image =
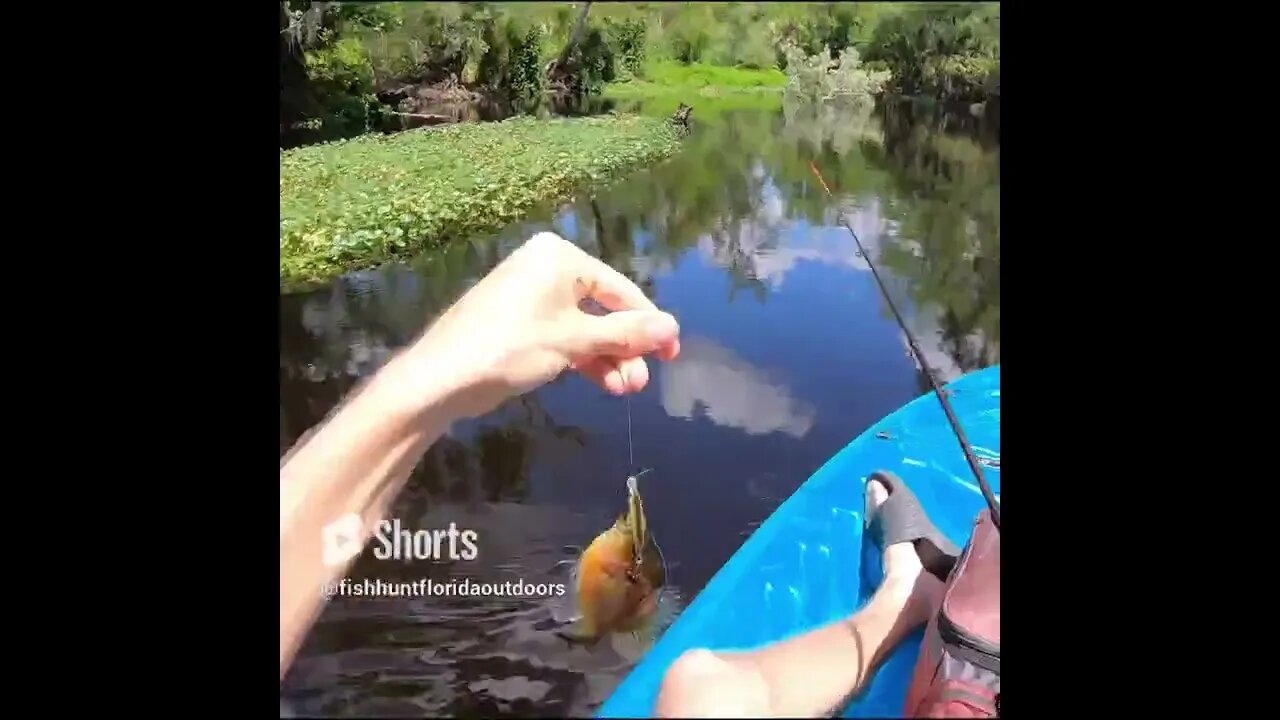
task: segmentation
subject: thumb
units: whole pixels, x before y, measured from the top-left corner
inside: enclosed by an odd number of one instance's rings
[[[671,343],[678,338],[679,326],[674,317],[665,312],[650,310],[617,311],[600,317],[582,313],[568,326],[562,349],[575,356],[597,356],[632,357],[651,352]]]

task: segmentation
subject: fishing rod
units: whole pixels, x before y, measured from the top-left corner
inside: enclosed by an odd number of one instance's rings
[[[846,219],[842,210],[837,206],[836,210],[840,217],[841,223],[852,235],[858,248],[859,253],[866,261],[881,292],[897,321],[907,338],[911,350],[927,377],[959,442],[970,467],[977,480],[992,517],[995,528],[999,528],[999,507],[968,441],[955,416],[945,393],[939,385],[932,369],[928,364],[914,337],[895,305],[870,256],[862,245],[856,233]],[[809,166],[830,198],[835,198],[815,164],[810,160]]]

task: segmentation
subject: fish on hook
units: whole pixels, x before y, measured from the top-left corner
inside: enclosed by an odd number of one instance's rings
[[[578,560],[575,588],[579,617],[569,628],[557,634],[571,643],[594,644],[610,633],[633,633],[643,630],[656,615],[660,590],[666,585],[666,565],[660,549],[649,530],[637,479],[649,470],[627,477],[627,506],[612,525],[595,537]]]

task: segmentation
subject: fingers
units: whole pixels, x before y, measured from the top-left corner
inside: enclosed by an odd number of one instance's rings
[[[598,282],[594,281],[589,284],[581,277],[576,278],[575,283],[580,305],[583,298],[590,298],[608,311],[619,312],[630,310],[650,310],[657,311],[657,307],[633,284],[626,278],[605,265],[605,269],[617,276],[619,285],[603,286]],[[672,361],[678,356],[680,347],[677,326],[675,334],[668,339],[660,340],[656,346],[642,352],[654,352],[662,361]],[[615,353],[624,356],[630,355],[626,348],[617,348]],[[636,291],[638,297],[632,297],[627,294],[628,288]],[[600,313],[591,313],[598,317]]]
[[[627,358],[620,361],[615,358],[600,356],[579,363],[575,366],[579,373],[613,395],[638,392],[648,385],[649,371],[642,357]]]
[[[588,295],[610,310],[644,309],[649,311],[657,309],[638,286],[612,267],[592,256],[576,245],[554,233],[545,231],[534,234],[524,245],[523,249],[541,255],[548,260],[556,259],[560,261],[571,256],[577,257],[576,261],[563,263],[570,275],[581,300],[583,295]]]
[[[582,259],[575,282],[580,294],[588,295],[610,311],[633,310],[657,310],[656,306],[637,285],[619,271],[580,250]]]
[[[619,393],[641,390],[648,382],[648,369],[640,355],[651,353],[663,361],[674,360],[680,350],[678,322],[670,315],[660,311],[635,283],[618,271],[553,233],[543,232],[535,235],[526,244],[530,252],[538,253],[562,266],[569,277],[579,304],[588,297],[612,313],[607,315],[571,314],[572,320],[561,321],[556,344],[561,351],[576,359],[575,365],[581,372],[610,392]],[[572,256],[578,259],[566,262]]]
[[[667,362],[674,360],[678,355],[680,351],[680,342],[677,334],[671,341],[660,346],[655,352],[658,358]]]
[[[601,316],[580,314],[566,324],[560,348],[572,357],[593,357],[601,355],[628,358],[661,350],[670,356],[673,343],[677,343],[679,328],[674,316],[655,310],[624,310]]]
[[[587,253],[578,246],[551,232],[535,233],[525,244],[528,251],[541,254],[550,262],[556,254],[576,256],[577,262],[564,263],[569,269],[578,303],[587,298],[591,298],[609,311],[640,310],[658,311],[657,307],[634,282],[612,267]],[[659,350],[659,356],[665,359],[673,359],[678,352],[678,342],[666,344]]]

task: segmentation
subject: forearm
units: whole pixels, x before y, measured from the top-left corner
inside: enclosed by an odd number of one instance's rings
[[[325,567],[323,555],[323,529],[351,513],[363,518],[361,541],[366,541],[421,455],[455,418],[481,416],[510,398],[536,389],[571,367],[613,394],[642,390],[649,378],[643,355],[656,352],[666,361],[679,354],[679,324],[668,314],[660,312],[636,284],[571,243],[550,233],[539,233],[505,259],[434,322],[427,334],[380,371],[373,382],[286,460],[281,470],[281,617],[280,658],[281,678],[324,602],[321,587],[343,575],[347,567]],[[589,296],[612,312],[602,317],[583,312],[580,305]]]
[[[280,670],[282,678],[302,641],[323,606],[322,586],[345,575],[349,564],[327,567],[322,560],[323,527],[350,513],[361,517],[364,543],[397,496],[420,457],[455,418],[451,403],[456,391],[443,382],[427,389],[409,384],[401,365],[414,360],[401,357],[388,364],[371,382],[289,458],[281,470],[280,489],[281,511],[280,565],[281,589]]]

